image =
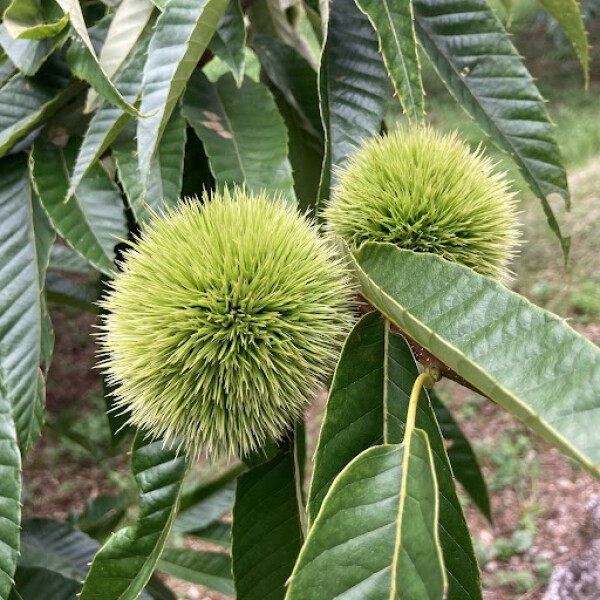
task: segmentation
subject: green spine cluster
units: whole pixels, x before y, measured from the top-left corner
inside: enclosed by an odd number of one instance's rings
[[[338,172],[338,182],[331,200],[324,210],[328,230],[334,235],[343,238],[353,250],[370,241],[387,242],[409,250],[434,253],[448,260],[464,264],[480,274],[503,280],[509,277],[508,267],[518,240],[517,216],[514,195],[509,190],[509,183],[504,174],[494,172],[494,163],[479,151],[473,152],[454,134],[442,135],[427,127],[397,129],[388,135],[368,141],[350,159],[344,168]]]
[[[182,448],[192,456],[206,451],[212,457],[248,454],[269,439],[281,438],[306,407],[316,389],[331,372],[353,319],[349,299],[351,287],[345,268],[311,222],[277,200],[237,189],[186,203],[162,217],[156,216],[130,248],[103,304],[107,312],[100,334],[102,363],[116,389],[117,406],[130,413],[130,422],[171,443],[181,439]]]

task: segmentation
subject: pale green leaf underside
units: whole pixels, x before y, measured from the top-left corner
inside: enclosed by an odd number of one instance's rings
[[[426,434],[420,430],[413,430],[409,444],[375,446],[363,452],[340,473],[331,487],[303,548],[291,580],[286,600],[331,600],[341,598],[369,598],[373,600],[441,600],[444,588],[444,579],[437,533],[437,490],[433,461]]]
[[[86,579],[80,596],[81,600],[103,600],[107,598],[123,600],[135,600],[148,582],[160,558],[175,518],[183,486],[184,477],[188,467],[185,457],[174,448],[166,448],[161,440],[152,441],[142,433],[138,433],[134,442],[132,457],[132,469],[140,494],[138,519],[136,525],[120,530],[108,540],[95,556]]]
[[[563,320],[537,307],[495,281],[477,274],[465,267],[448,262],[434,255],[413,253],[388,244],[367,243],[354,256],[348,255],[364,296],[402,330],[484,394],[502,406],[551,443],[576,460],[594,475],[600,478],[600,440],[596,431],[600,418],[600,403],[597,392],[600,387],[600,351],[590,342],[570,328]]]
[[[31,154],[31,169],[35,185],[44,207],[57,231],[78,253],[97,269],[108,275],[114,273],[114,247],[120,240],[125,239],[127,232],[123,205],[119,192],[100,163],[95,163],[82,180],[75,195],[65,204],[70,175],[77,153],[77,146],[75,138],[64,148],[60,148],[40,138],[35,144]]]
[[[219,187],[236,184],[255,192],[264,190],[271,195],[282,195],[291,206],[296,204],[291,166],[288,157],[288,138],[284,122],[270,93],[264,85],[246,78],[239,90],[231,74],[224,75],[215,83],[211,83],[202,73],[195,73],[184,96],[183,114],[204,144],[211,168]]]
[[[558,192],[569,204],[569,194],[566,175],[560,151],[555,139],[553,127],[541,96],[503,26],[485,0],[414,0],[415,24],[419,40],[437,71],[459,103],[478,123],[497,145],[511,156],[533,191],[540,199],[550,226],[561,241],[564,253],[568,255],[568,239],[562,238],[559,225],[548,201],[548,195]]]
[[[314,469],[308,504],[309,518],[314,522],[325,496],[335,478],[353,458],[368,448],[382,443],[385,429],[389,443],[399,443],[403,438],[410,393],[418,373],[417,366],[409,346],[401,336],[386,329],[384,321],[378,313],[374,312],[363,317],[354,327],[346,341],[331,385],[325,416],[314,461]],[[440,520],[440,538],[448,582],[448,600],[481,600],[482,596],[478,569],[467,524],[456,491],[455,484],[440,430],[429,402],[427,392],[422,390],[417,412],[416,426],[427,433],[433,454],[439,491]]]
[[[377,32],[384,61],[404,110],[410,121],[420,124],[424,118],[424,93],[421,78],[412,4],[412,0],[356,0],[358,7],[368,16]]]
[[[579,5],[576,0],[540,0],[541,4],[558,23],[575,48],[578,57],[581,63],[583,69],[586,86],[589,82],[589,50],[587,36],[584,24],[582,18]]]
[[[228,0],[203,0],[191,3],[187,0],[171,0],[166,6],[164,11],[157,20],[154,34],[151,40],[143,77],[141,108],[141,112],[150,116],[138,121],[138,154],[143,187],[146,188],[151,164],[164,130],[174,108],[198,62],[209,43],[226,8]]]

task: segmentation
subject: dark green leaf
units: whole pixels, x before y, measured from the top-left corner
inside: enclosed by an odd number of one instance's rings
[[[140,171],[143,189],[148,188],[148,179],[153,157],[156,153],[161,137],[179,98],[182,94],[188,81],[207,46],[227,6],[228,0],[201,0],[192,4],[186,0],[170,0],[157,21],[154,34],[150,43],[148,57],[144,70],[141,106],[141,112],[152,116],[139,120],[137,137]]]
[[[406,251],[389,244],[367,243],[350,259],[363,295],[402,330],[477,389],[517,417],[533,430],[581,464],[595,476],[600,478],[600,440],[595,425],[600,421],[600,403],[597,392],[600,386],[600,350],[557,317],[531,304],[527,300],[493,280],[475,273],[467,267],[446,261],[433,254]]]
[[[308,508],[310,517],[314,521],[324,498],[334,479],[352,459],[371,446],[381,443],[384,437],[384,423],[387,423],[387,441],[395,441],[403,437],[410,393],[418,373],[415,361],[408,344],[397,334],[386,332],[386,325],[377,313],[370,313],[359,321],[346,341],[332,384],[325,417],[315,458],[315,464]],[[433,453],[440,498],[440,537],[449,587],[447,600],[481,600],[482,596],[477,565],[470,535],[457,494],[443,439],[424,390],[418,405],[416,426],[427,433]],[[384,397],[388,408],[386,421],[384,417]]]
[[[566,174],[559,149],[554,136],[553,127],[541,96],[500,21],[491,10],[486,0],[450,0],[441,3],[435,0],[414,0],[416,30],[421,44],[441,77],[460,104],[495,142],[513,158],[533,191],[540,199],[550,226],[561,241],[564,254],[568,256],[568,240],[562,237],[559,226],[547,198],[550,193],[559,193],[569,204],[569,195]]]
[[[103,540],[117,527],[130,503],[124,495],[117,496],[101,495],[88,500],[85,504],[81,513],[74,518],[74,522],[79,529],[95,539]]]
[[[255,35],[252,40],[253,46],[258,55],[262,66],[270,80],[284,96],[286,100],[298,113],[308,131],[320,140],[323,136],[323,130],[319,110],[319,101],[317,89],[317,75],[312,66],[298,53],[294,49],[277,39],[266,35]]]
[[[231,571],[231,558],[227,554],[211,552],[202,552],[186,549],[169,548],[164,551],[159,564],[160,570],[170,575],[189,582],[209,588],[227,595],[233,595],[234,589]]]
[[[441,600],[444,594],[445,581],[438,535],[438,496],[432,452],[425,432],[417,429],[409,433],[405,444],[377,446],[366,450],[351,462],[334,481],[305,543],[291,578],[287,600],[332,600],[344,597],[365,597],[375,600]]]
[[[138,433],[133,447],[132,468],[140,494],[140,506],[137,524],[121,530],[111,537],[94,558],[80,595],[81,600],[105,600],[110,597],[122,600],[135,600],[150,578],[160,558],[175,518],[187,468],[187,460],[174,448],[166,448],[161,440],[152,441],[143,433]]]
[[[281,194],[290,205],[295,205],[292,174],[288,156],[288,140],[285,126],[272,97],[264,85],[246,78],[238,90],[232,75],[226,74],[213,84],[201,73],[195,73],[190,82],[184,98],[183,114],[203,142],[210,162],[211,169],[220,188],[226,185],[237,184],[255,192],[263,190],[272,195]]]
[[[285,595],[285,586],[295,564],[302,542],[301,521],[299,511],[301,503],[297,495],[294,473],[294,460],[291,453],[285,453],[253,469],[238,478],[233,516],[232,539],[233,570],[237,600],[282,600]]]
[[[320,201],[328,197],[334,168],[341,166],[361,142],[380,132],[381,124],[388,102],[389,82],[386,70],[379,50],[377,36],[367,16],[360,11],[353,0],[333,0],[331,4],[325,46],[322,53],[319,80],[319,90],[326,143],[326,150],[319,195]]]
[[[450,444],[447,451],[454,475],[487,519],[492,522],[490,503],[487,487],[477,458],[469,441],[464,434],[450,412],[433,391],[429,391],[430,400],[444,438]]]
[[[414,23],[412,0],[356,0],[358,6],[368,16],[377,32],[382,53],[386,66],[404,110],[410,120],[415,123],[421,123],[424,118],[424,93],[421,78]]]
[[[44,381],[40,366],[42,359],[42,307],[39,269],[43,262],[38,262],[36,238],[34,227],[34,198],[28,176],[25,156],[20,156],[2,159],[0,167],[0,260],[0,288],[2,292],[0,311],[0,378],[3,382],[3,397],[10,402],[22,455],[26,454],[40,433],[44,408]],[[10,430],[10,421],[6,421],[7,435]],[[11,453],[10,444],[6,445],[6,452]]]
[[[239,87],[242,83],[244,74],[245,62],[245,52],[246,34],[243,11],[240,4],[240,0],[230,0],[225,12],[209,45],[209,49],[222,61],[229,67]]]
[[[54,0],[13,0],[3,14],[3,21],[8,31],[13,38],[42,39],[56,36],[68,25],[68,15],[64,14]]]
[[[0,156],[4,156],[14,143],[35,128],[38,123],[57,110],[76,94],[81,89],[76,85],[67,86],[69,79],[69,73],[68,69],[63,61],[53,56],[34,78],[29,78],[19,74],[12,77],[0,90]]]
[[[57,232],[82,256],[99,270],[109,275],[114,272],[114,246],[127,235],[124,211],[119,191],[100,164],[95,162],[77,188],[76,194],[65,204],[70,177],[77,152],[77,140],[72,137],[67,146],[62,148],[42,139],[36,142],[31,154],[31,170],[36,188],[43,204]]]

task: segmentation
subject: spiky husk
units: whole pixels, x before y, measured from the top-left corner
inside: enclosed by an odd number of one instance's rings
[[[183,449],[193,456],[204,450],[213,457],[248,454],[270,438],[279,439],[302,413],[318,385],[330,374],[352,320],[349,298],[351,288],[345,268],[311,222],[276,200],[237,189],[186,203],[162,217],[156,216],[128,252],[103,306],[108,312],[100,331],[103,364],[116,388],[118,406],[130,412],[130,422],[156,436],[164,436],[168,443],[180,438]]]
[[[345,167],[339,171],[338,183],[324,212],[328,231],[344,239],[353,250],[368,241],[388,242],[410,251],[435,253],[448,260],[464,264],[481,274],[501,280],[509,278],[508,265],[518,239],[518,231],[514,195],[509,192],[509,183],[504,174],[494,172],[494,163],[479,151],[473,152],[454,134],[442,135],[427,127],[397,129],[388,135],[367,141],[351,158]]]

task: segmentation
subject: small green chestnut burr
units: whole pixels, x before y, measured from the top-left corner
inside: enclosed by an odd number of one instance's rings
[[[463,264],[484,275],[503,281],[511,278],[508,267],[518,241],[518,225],[514,194],[509,191],[509,182],[504,174],[495,172],[495,164],[483,155],[481,149],[472,152],[455,134],[443,135],[428,127],[399,128],[388,135],[367,141],[338,173],[338,183],[324,212],[328,231],[341,238],[354,250],[369,241],[388,242],[409,250],[434,253],[448,260]]]
[[[210,457],[244,456],[271,439],[281,439],[304,410],[320,384],[329,376],[353,320],[350,298],[352,289],[346,269],[329,242],[320,236],[315,225],[279,200],[239,189],[204,195],[201,201],[189,200],[162,216],[156,215],[127,251],[119,272],[102,304],[107,311],[99,333],[102,364],[116,389],[116,407],[127,412],[131,423],[170,443],[180,440],[182,449],[194,457],[205,451]]]

